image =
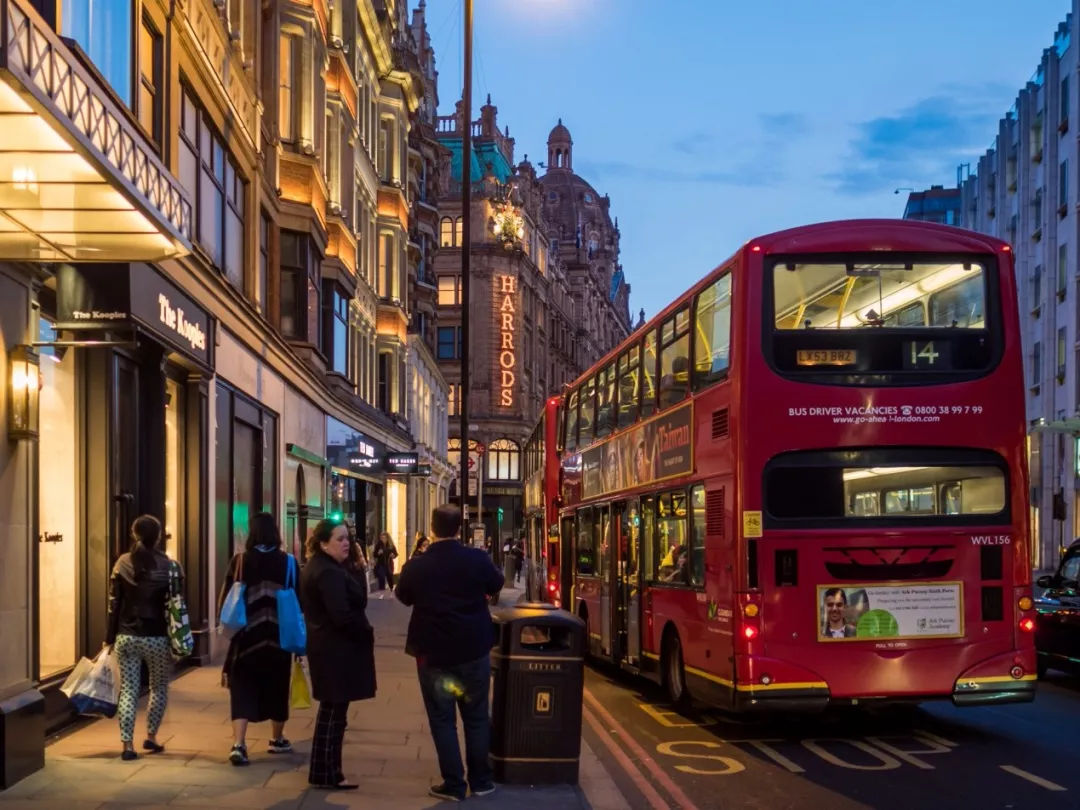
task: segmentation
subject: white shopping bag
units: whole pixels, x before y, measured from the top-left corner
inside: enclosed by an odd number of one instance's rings
[[[61,691],[69,697],[77,712],[81,714],[113,717],[117,710],[120,685],[119,668],[113,651],[103,649],[93,661],[84,657],[79,662],[71,674],[62,686]]]

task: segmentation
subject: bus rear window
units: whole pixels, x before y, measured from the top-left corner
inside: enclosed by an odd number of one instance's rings
[[[776,525],[785,525],[792,520],[804,525],[820,522],[920,523],[931,524],[1002,522],[1008,519],[1007,479],[1003,460],[983,451],[900,448],[859,451],[816,451],[784,454],[767,464],[763,483],[767,516]]]
[[[990,258],[979,261],[972,257],[909,260],[900,256],[859,258],[839,256],[823,260],[776,259],[766,274],[772,289],[769,319],[765,332],[766,351],[778,371],[803,378],[839,383],[879,385],[890,382],[929,382],[990,369],[1000,355],[1000,325],[997,306],[996,263]]]

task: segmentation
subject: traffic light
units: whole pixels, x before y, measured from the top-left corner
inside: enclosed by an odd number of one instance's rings
[[[498,507],[497,510],[497,518],[498,522],[502,523],[504,511],[502,507]]]
[[[336,511],[331,513],[329,517],[332,521],[339,522],[343,520],[343,513],[339,511]]]

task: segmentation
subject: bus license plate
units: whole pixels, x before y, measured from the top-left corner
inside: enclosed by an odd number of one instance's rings
[[[854,365],[856,361],[856,351],[851,349],[841,349],[835,350],[828,349],[824,350],[797,350],[797,366],[839,366]]]

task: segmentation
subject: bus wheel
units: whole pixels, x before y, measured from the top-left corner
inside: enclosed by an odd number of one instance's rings
[[[674,707],[683,708],[689,704],[689,693],[686,686],[685,673],[681,648],[681,643],[677,632],[669,631],[665,639],[662,669],[662,678],[665,691],[670,702]]]

